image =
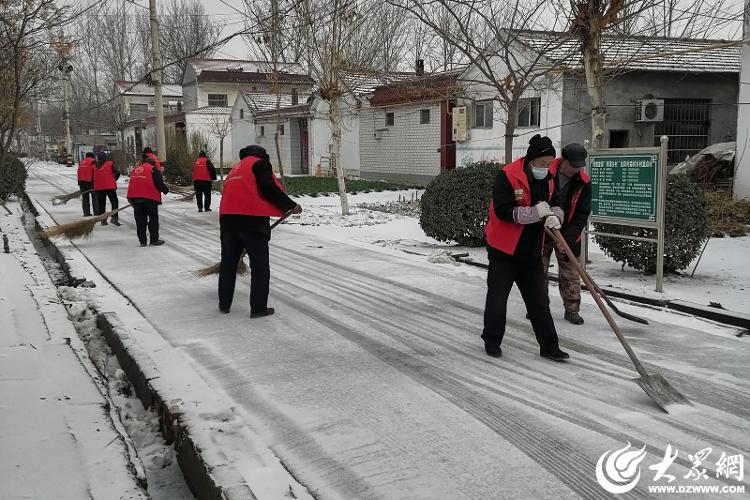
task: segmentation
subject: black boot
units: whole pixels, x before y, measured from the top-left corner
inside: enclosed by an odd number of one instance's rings
[[[253,318],[259,318],[267,316],[273,315],[275,311],[274,308],[267,308],[263,311],[259,312],[251,312],[250,317]]]
[[[570,358],[569,354],[563,351],[558,348],[558,350],[547,353],[543,353],[540,355],[544,358],[549,359],[555,361],[561,362]]]
[[[158,239],[154,241],[149,242],[151,246],[157,246],[164,245],[166,240]]]
[[[502,356],[502,351],[500,346],[493,346],[485,344],[485,350],[487,354],[489,356],[498,358]]]
[[[584,323],[584,319],[580,316],[578,312],[566,311],[564,315],[565,320],[575,325],[580,325]]]

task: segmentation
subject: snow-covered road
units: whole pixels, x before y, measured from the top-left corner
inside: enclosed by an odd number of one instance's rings
[[[275,230],[271,244],[272,275],[270,305],[278,309],[274,317],[250,321],[247,278],[240,278],[231,315],[217,311],[216,278],[197,280],[191,271],[219,260],[218,213],[198,213],[193,204],[168,199],[159,211],[165,247],[139,248],[131,211],[121,212],[122,227],[97,227],[92,239],[76,243],[83,253],[142,312],[169,343],[186,351],[205,380],[237,402],[251,423],[292,472],[318,498],[450,499],[467,498],[611,498],[594,477],[597,461],[604,452],[631,444],[647,449],[640,483],[623,498],[658,498],[647,487],[660,484],[646,465],[660,462],[669,443],[680,452],[670,471],[682,485],[699,484],[686,477],[692,467],[688,455],[710,446],[713,454],[701,465],[709,471],[700,484],[725,486],[750,483],[715,477],[720,453],[750,455],[750,379],[748,375],[749,339],[723,335],[687,327],[697,323],[669,313],[654,312],[647,327],[619,321],[625,333],[650,370],[659,371],[696,406],[666,415],[631,380],[636,372],[597,310],[584,304],[585,326],[576,328],[562,321],[556,292],[551,293],[562,345],[572,355],[571,363],[559,364],[541,359],[519,295],[513,292],[503,358],[496,360],[485,356],[480,337],[485,289],[482,271],[430,264],[423,258],[373,246],[335,241],[310,226],[283,225]],[[74,169],[38,162],[31,168],[27,191],[60,223],[80,216],[79,202],[53,207],[49,198],[75,189]]]

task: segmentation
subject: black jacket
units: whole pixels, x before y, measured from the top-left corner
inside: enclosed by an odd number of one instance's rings
[[[577,239],[584,229],[591,212],[592,192],[591,183],[585,183],[581,178],[580,174],[578,174],[570,179],[565,198],[560,200],[565,214],[565,219],[562,225],[561,231],[567,243],[576,256],[580,254],[580,243]],[[580,194],[572,218],[570,218],[571,207],[574,194],[580,190]],[[556,192],[559,188],[559,176],[562,175],[559,171],[555,177],[555,186]]]
[[[505,173],[501,170],[497,175],[493,186],[492,195],[495,215],[503,221],[514,223],[513,210],[517,206],[513,189]],[[541,254],[542,236],[544,229],[543,221],[538,223],[525,225],[514,254],[513,258],[523,259],[540,258]],[[524,166],[530,189],[532,206],[541,201],[547,201],[549,197],[549,176],[542,180],[537,180],[533,177],[529,166],[526,162]],[[558,194],[554,192],[549,206],[562,206]],[[509,257],[505,253],[488,246],[488,251],[496,256]]]
[[[291,210],[297,205],[283,190],[279,188],[274,180],[272,167],[267,155],[263,155],[263,157],[253,165],[253,172],[261,196],[276,206],[284,212]],[[220,215],[220,223],[223,229],[234,229],[259,233],[264,235],[270,238],[270,218],[268,217],[233,214]]]
[[[217,171],[215,167],[210,160],[207,159],[207,163],[206,163],[209,173],[209,175],[212,181],[218,180],[217,179]]]

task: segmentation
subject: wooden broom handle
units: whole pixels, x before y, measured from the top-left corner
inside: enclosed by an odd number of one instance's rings
[[[575,267],[579,275],[591,292],[596,292],[591,294],[607,321],[641,376],[647,377],[648,374],[618,327],[609,311],[604,304],[598,292],[599,288],[583,268],[578,260],[575,256],[565,240],[559,229],[544,228],[547,232],[554,240],[558,247],[562,249],[570,261]]]

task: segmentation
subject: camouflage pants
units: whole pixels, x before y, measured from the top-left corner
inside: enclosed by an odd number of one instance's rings
[[[580,312],[581,290],[580,279],[575,267],[565,254],[563,250],[557,248],[554,244],[552,238],[546,237],[543,254],[543,265],[547,286],[548,282],[549,263],[553,249],[558,263],[559,289],[566,312]]]

